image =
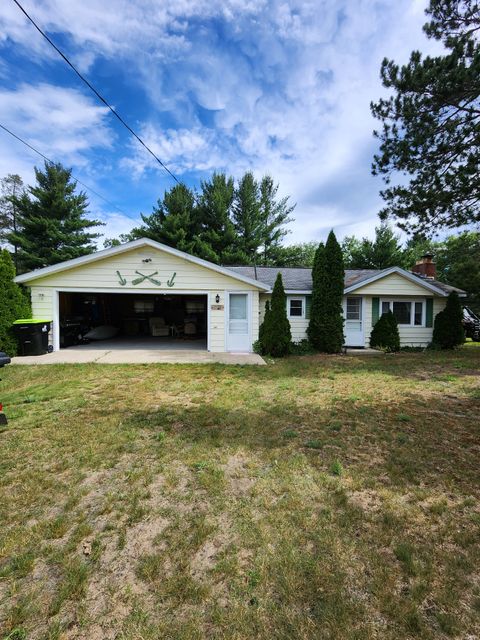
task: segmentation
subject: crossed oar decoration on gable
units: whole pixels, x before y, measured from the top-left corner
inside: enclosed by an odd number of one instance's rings
[[[144,274],[136,270],[134,271],[139,277],[133,279],[131,284],[135,286],[145,281],[146,280],[157,286],[161,286],[162,282],[154,277],[154,276],[158,275],[158,270],[150,274]],[[117,269],[116,273],[118,277],[120,286],[125,286],[127,283],[127,281]],[[166,283],[168,287],[173,287],[175,278],[176,276],[176,272],[174,272],[170,279]]]

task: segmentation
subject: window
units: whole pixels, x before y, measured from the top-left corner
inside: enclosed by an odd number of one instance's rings
[[[290,318],[304,318],[304,298],[288,298],[288,314]]]
[[[399,325],[408,326],[423,326],[424,322],[424,301],[396,300],[383,300],[381,304],[381,309],[382,315],[391,310]]]
[[[393,315],[396,319],[398,324],[411,324],[411,309],[412,305],[411,302],[403,301],[393,301],[392,306]]]
[[[347,298],[346,315],[346,320],[350,320],[357,321],[361,320],[361,298],[351,297],[353,298]]]
[[[423,303],[421,302],[415,302],[414,321],[414,325],[419,326],[421,326],[423,322]]]
[[[154,301],[152,300],[135,300],[134,303],[134,309],[135,313],[150,313],[154,311]]]

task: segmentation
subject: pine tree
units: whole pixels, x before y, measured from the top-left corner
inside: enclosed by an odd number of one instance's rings
[[[464,343],[465,339],[465,334],[462,323],[463,319],[463,315],[462,306],[458,295],[454,290],[448,296],[446,305],[444,310],[438,313],[435,318],[432,342],[434,345],[443,349],[452,349]]]
[[[353,269],[383,269],[394,266],[407,267],[411,265],[405,265],[405,255],[400,243],[400,237],[394,233],[388,225],[384,223],[375,228],[375,238],[374,242],[365,237],[360,241],[350,237],[345,239],[342,244],[342,249],[346,258],[346,267]]]
[[[400,339],[397,320],[390,310],[386,313],[382,314],[382,315],[375,324],[371,332],[370,339],[370,346],[373,348],[377,348],[382,349],[388,352],[395,352],[400,350]]]
[[[283,285],[282,276],[278,273],[272,293],[271,302],[269,311],[265,316],[261,332],[262,338],[262,347],[265,353],[275,357],[282,357],[288,354],[290,350],[291,338],[291,331],[286,308],[286,297]]]
[[[134,229],[128,236],[130,240],[141,237],[146,237],[188,253],[192,253],[198,229],[196,218],[196,194],[184,184],[178,184],[166,191],[162,200],[158,199],[157,206],[149,217],[142,214],[143,225]]]
[[[296,206],[288,204],[289,196],[277,200],[277,193],[280,185],[275,185],[272,176],[266,175],[261,180],[259,189],[260,193],[260,213],[263,225],[262,236],[263,236],[261,249],[262,253],[260,260],[263,265],[270,265],[279,264],[278,258],[282,248],[281,243],[288,231],[283,227],[292,220],[289,216],[293,211]]]
[[[445,48],[439,55],[422,57],[420,51],[413,51],[407,64],[401,66],[385,58],[380,69],[383,86],[392,90],[394,94],[371,105],[373,115],[380,120],[382,127],[375,135],[380,141],[380,151],[375,156],[372,170],[374,174],[382,175],[387,186],[381,193],[386,205],[380,214],[382,219],[393,218],[399,220],[399,226],[408,232],[424,232],[428,234],[441,228],[453,228],[480,221],[479,171],[480,149],[478,133],[480,113],[480,14],[478,0],[431,0],[426,11],[431,20],[423,26],[427,36],[442,42]],[[392,181],[401,176],[402,180]]]
[[[236,230],[231,218],[231,213],[235,191],[233,178],[227,176],[223,173],[214,173],[210,180],[202,181],[196,216],[199,229],[194,248],[195,254],[202,258],[218,264],[230,264],[235,261],[236,249],[238,245],[238,238]]]
[[[325,341],[324,350],[328,353],[336,353],[340,352],[344,343],[344,338],[343,327],[344,323],[342,302],[343,298],[345,273],[342,250],[337,240],[333,231],[330,231],[325,247],[325,295],[324,325]]]
[[[18,213],[17,230],[7,234],[7,241],[18,248],[19,271],[26,271],[50,265],[91,253],[96,249],[93,242],[100,234],[87,231],[103,223],[86,218],[88,203],[85,193],[75,194],[76,182],[71,179],[71,170],[64,168],[61,164],[46,163],[43,171],[35,167],[36,186],[29,186],[27,193],[10,198]]]
[[[14,321],[21,318],[27,318],[31,316],[30,307],[26,297],[21,289],[13,280],[15,274],[15,270],[12,259],[8,251],[4,249],[0,251],[0,350],[11,356],[15,356],[17,352],[17,342],[12,332],[11,328]]]
[[[233,222],[238,236],[238,245],[236,253],[234,257],[237,262],[245,264],[254,264],[258,262],[259,255],[259,249],[262,243],[264,226],[260,208],[259,186],[252,173],[248,171],[240,180],[235,192],[235,196],[232,213]]]
[[[310,319],[307,331],[308,338],[313,347],[320,351],[324,351],[326,343],[325,332],[325,319],[324,315],[325,309],[325,296],[326,292],[325,283],[326,278],[325,255],[325,246],[321,242],[316,250],[312,272],[312,293],[310,315]]]

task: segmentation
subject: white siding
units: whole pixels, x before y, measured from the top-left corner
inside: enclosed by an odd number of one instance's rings
[[[443,309],[446,303],[446,298],[435,296],[419,284],[413,282],[399,274],[392,274],[356,290],[351,295],[364,295],[365,346],[368,347],[372,325],[372,297],[400,300],[424,301],[428,298],[433,298],[433,320],[439,311]],[[425,347],[431,342],[433,331],[431,327],[400,326],[399,330],[401,346],[412,346]]]
[[[45,287],[32,287],[31,291],[32,317],[40,319],[53,320],[53,296],[54,292],[51,288]],[[49,338],[49,344],[52,344],[52,331],[50,331]]]
[[[209,293],[210,321],[210,351],[225,352],[225,300],[227,291],[243,291],[252,293],[252,308],[251,327],[253,340],[258,339],[258,290],[252,286],[179,257],[168,254],[154,248],[145,247],[136,249],[38,279],[32,283],[31,291],[33,318],[54,318],[56,295],[57,290],[102,290],[113,293],[132,292],[160,292],[172,294],[186,292]],[[147,280],[137,285],[132,285],[132,280],[138,276],[137,271],[146,274],[158,273],[153,277],[160,281],[162,285],[156,285]],[[216,305],[215,298],[217,294],[221,297],[219,304],[224,306],[222,310],[211,309],[211,305]],[[175,272],[174,286],[168,287],[167,282]],[[122,287],[117,270],[128,283]],[[144,259],[152,260],[145,264]]]
[[[354,291],[351,296],[363,296],[363,310],[365,347],[369,346],[370,335],[372,328],[372,297],[401,300],[406,299],[414,301],[424,301],[428,298],[433,298],[433,318],[445,307],[446,298],[432,295],[432,293],[420,285],[398,274],[392,274]],[[426,346],[431,342],[433,331],[432,327],[399,327],[401,346]],[[293,342],[298,342],[306,338],[309,319],[291,318],[290,322]],[[270,294],[260,293],[260,308],[259,321],[263,321],[266,300],[271,298]]]
[[[429,291],[420,285],[413,282],[400,274],[394,273],[378,280],[372,283],[355,290],[351,295],[361,295],[363,294],[375,296],[388,296],[392,297],[397,296],[424,296],[433,295]]]
[[[306,318],[291,318],[289,319],[292,337],[292,342],[299,342],[302,340],[306,339],[307,335],[306,331],[310,320]],[[271,300],[271,295],[260,293],[260,304],[259,323],[263,322],[265,311],[265,304],[267,300]],[[303,297],[300,295],[295,295],[294,298]]]
[[[433,327],[415,327],[399,326],[400,342],[402,346],[426,347],[432,341]],[[369,346],[370,335],[372,328],[372,296],[364,296],[364,303],[365,339],[365,347]],[[445,308],[446,298],[433,297],[433,321],[438,313]],[[428,296],[397,296],[383,295],[384,299],[394,297],[397,301],[402,299],[411,300],[425,301]],[[382,299],[381,295],[376,297]]]

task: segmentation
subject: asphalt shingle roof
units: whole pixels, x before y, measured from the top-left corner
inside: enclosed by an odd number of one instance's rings
[[[272,288],[278,273],[281,273],[285,290],[298,291],[311,291],[312,285],[312,270],[308,268],[257,267],[251,266],[227,266],[228,269],[240,275],[245,276],[258,281]],[[386,270],[365,269],[351,270],[347,269],[345,272],[345,288],[352,286],[383,272]],[[462,290],[440,282],[435,280],[428,280],[429,283],[448,293],[453,290],[455,290],[460,293],[464,293]],[[422,280],[418,275],[420,281]]]

